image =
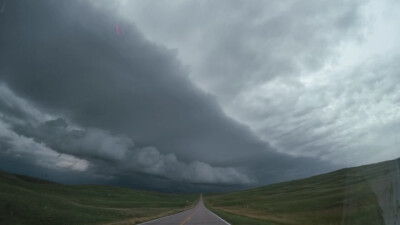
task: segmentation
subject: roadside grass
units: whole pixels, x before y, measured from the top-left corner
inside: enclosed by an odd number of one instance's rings
[[[75,186],[56,184],[33,178],[0,172],[0,224],[4,225],[21,224],[39,225],[54,224],[72,224],[76,225],[85,224],[135,224],[171,214],[181,211],[194,205],[197,201],[199,195],[183,194],[162,194],[153,192],[133,190],[134,189],[106,186],[84,185]]]
[[[233,213],[226,212],[217,208],[211,208],[208,206],[206,207],[209,208],[209,209],[220,217],[232,224],[236,224],[261,225],[276,225],[276,223],[274,223],[262,220],[252,218],[244,216],[232,214]]]
[[[340,170],[333,172],[304,179],[275,184],[253,189],[223,194],[204,195],[204,199],[210,209],[233,225],[258,224],[303,225],[359,225],[372,224],[377,225],[384,224],[381,208],[379,207],[377,196],[372,189],[372,185],[380,185],[378,179],[384,176],[391,177],[395,177],[399,172],[394,165],[399,164],[399,160],[395,160],[376,164],[359,167]]]

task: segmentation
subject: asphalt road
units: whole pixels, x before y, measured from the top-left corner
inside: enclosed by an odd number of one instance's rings
[[[228,223],[216,215],[206,208],[203,202],[202,196],[200,196],[199,203],[193,208],[182,212],[177,214],[172,215],[155,220],[146,222],[139,225],[230,225]]]

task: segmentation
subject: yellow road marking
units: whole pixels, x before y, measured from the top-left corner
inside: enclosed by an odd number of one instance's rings
[[[197,211],[194,212],[185,219],[180,225],[184,225],[185,223],[189,221],[196,212]]]

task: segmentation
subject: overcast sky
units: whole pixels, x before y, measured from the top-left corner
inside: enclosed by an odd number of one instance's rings
[[[400,156],[400,34],[400,3],[393,0],[369,0],[251,1],[211,0],[205,1],[120,0],[111,2],[106,0],[60,0],[14,1],[0,0],[0,169],[67,183],[92,183],[126,185],[134,187],[171,191],[212,190],[228,190],[256,186],[318,174],[340,168],[393,159]]]

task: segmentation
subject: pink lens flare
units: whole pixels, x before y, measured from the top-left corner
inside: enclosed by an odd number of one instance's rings
[[[118,36],[122,35],[121,34],[119,27],[119,25],[117,24],[115,25],[116,35]]]

